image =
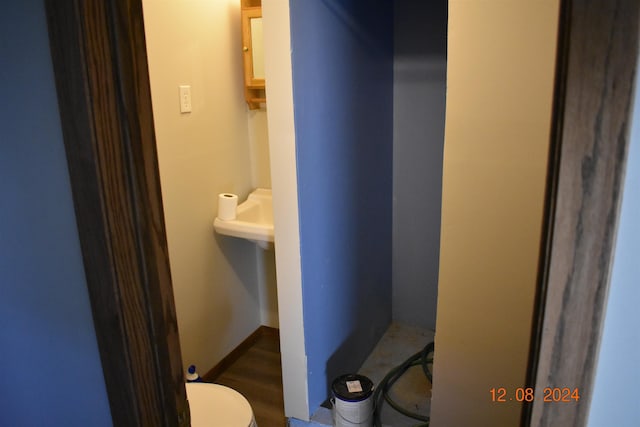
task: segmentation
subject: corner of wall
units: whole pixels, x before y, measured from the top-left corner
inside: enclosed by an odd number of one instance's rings
[[[268,129],[275,230],[277,285],[285,409],[285,415],[303,420],[309,420],[309,409],[307,379],[307,361],[304,340],[304,325],[303,321],[298,208],[298,191],[297,187],[293,106],[289,1],[263,0],[265,70],[267,99],[269,104],[267,112],[269,125]]]

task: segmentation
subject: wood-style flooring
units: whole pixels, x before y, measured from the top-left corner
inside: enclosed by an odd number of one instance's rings
[[[205,377],[205,381],[221,384],[232,388],[242,394],[249,402],[252,407],[258,427],[286,427],[286,420],[284,414],[284,408],[281,363],[278,330],[270,328],[261,328],[261,332],[253,344],[234,361],[221,372],[212,378]]]

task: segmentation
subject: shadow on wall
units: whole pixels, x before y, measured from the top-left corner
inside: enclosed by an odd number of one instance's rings
[[[367,348],[366,353],[368,355],[372,352],[380,337],[380,333],[373,324],[369,327],[355,330],[348,334],[344,340],[328,360],[326,366],[326,386],[328,393],[327,398],[331,398],[331,385],[336,378],[344,374],[352,374],[358,372],[363,362],[353,358],[353,355],[357,355]]]
[[[257,276],[257,266],[255,262],[247,262],[247,252],[256,251],[256,245],[248,240],[226,236],[222,236],[218,233],[214,233],[215,240],[220,249],[221,254],[223,255],[235,274],[256,303],[259,304],[259,291],[257,285],[258,281]]]
[[[393,319],[401,322],[429,329],[435,329],[438,288],[444,137],[446,101],[448,0],[427,1],[407,0],[394,0],[394,87],[393,218]]]

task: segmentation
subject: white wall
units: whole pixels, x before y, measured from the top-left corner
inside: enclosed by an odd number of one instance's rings
[[[288,1],[276,0],[263,0],[265,68],[266,88],[268,103],[269,131],[276,253],[277,286],[285,412],[286,416],[305,420],[309,420],[309,411],[307,381],[307,362],[305,353],[301,279],[300,248],[296,168],[296,158],[293,107],[289,5]]]
[[[264,104],[260,109],[252,110],[248,110],[249,137],[252,178],[252,186],[255,188],[271,188],[271,176],[270,163],[269,146],[266,105]]]
[[[431,418],[433,427],[477,425],[518,426],[521,408],[518,402],[492,403],[489,393],[490,387],[504,387],[512,393],[524,384],[529,350],[530,331],[535,290],[550,128],[558,13],[558,0],[527,2],[512,0],[471,1],[449,0],[447,100],[444,158],[441,243],[432,410]]]
[[[637,387],[640,382],[640,371],[638,364],[640,357],[640,312],[638,308],[640,304],[640,265],[637,260],[640,249],[640,193],[638,185],[640,181],[640,99],[637,88],[639,81],[636,75],[636,94],[626,175],[622,199],[621,215],[619,224],[603,333],[588,423],[588,427],[632,427],[640,425]]]
[[[268,158],[260,162],[252,157],[251,146],[262,147],[267,143],[259,122],[263,111],[249,116],[243,93],[240,18],[240,2],[236,0],[192,0],[180,2],[145,0],[143,4],[157,144],[171,267],[183,360],[185,364],[196,363],[202,375],[261,324],[260,294],[255,245],[247,241],[215,235],[212,224],[217,208],[216,195],[221,192],[236,192],[242,200],[257,183],[266,184],[264,166],[258,174],[251,165],[268,163]],[[179,114],[178,85],[191,85],[193,110],[190,114]]]
[[[248,110],[249,137],[252,178],[252,188],[271,188],[271,175],[266,105],[264,103],[260,109]],[[260,318],[262,324],[271,327],[279,328],[278,313],[276,272],[275,263],[275,250],[257,250],[256,254],[258,286],[260,298]]]

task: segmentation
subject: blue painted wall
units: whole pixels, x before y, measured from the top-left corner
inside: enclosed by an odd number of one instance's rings
[[[623,193],[620,220],[617,237],[603,333],[588,423],[588,427],[633,427],[640,426],[640,413],[638,409],[638,385],[640,381],[640,370],[638,366],[640,359],[640,286],[640,266],[638,262],[640,251],[640,179],[640,92],[638,88],[640,80],[636,75],[636,94],[627,167]]]
[[[393,117],[393,6],[392,1],[342,0],[290,0],[294,108],[298,178],[304,327],[308,367],[309,407],[312,412],[328,397],[328,386],[336,375],[357,370],[391,321],[391,252]]]
[[[4,4],[0,18],[0,84],[3,101],[0,105],[0,426],[108,426],[112,425],[86,287],[59,119],[43,2],[39,0],[26,0]]]

